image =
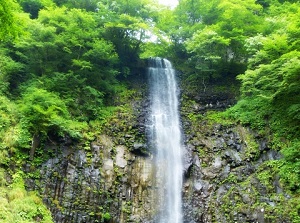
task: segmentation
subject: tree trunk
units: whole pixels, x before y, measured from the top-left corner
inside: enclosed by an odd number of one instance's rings
[[[32,141],[32,146],[30,152],[30,160],[33,160],[35,151],[36,149],[40,144],[40,136],[38,134],[34,134]]]

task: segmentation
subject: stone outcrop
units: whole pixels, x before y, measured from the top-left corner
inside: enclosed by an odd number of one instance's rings
[[[40,182],[36,187],[40,190],[45,202],[50,208],[56,223],[70,222],[146,222],[152,218],[153,205],[149,188],[152,188],[152,166],[151,157],[147,157],[136,155],[129,150],[126,146],[114,144],[112,138],[106,135],[99,135],[96,141],[91,144],[90,149],[86,149],[73,147],[60,147],[47,145],[47,148],[56,151],[58,155],[54,158],[50,159],[42,165]]]
[[[81,143],[76,143],[66,140],[56,144],[52,142],[45,145],[45,151],[51,151],[51,157],[41,166],[39,179],[31,179],[27,181],[28,188],[40,191],[44,201],[50,209],[56,223],[80,223],[87,222],[92,223],[101,222],[120,223],[127,222],[154,223],[158,205],[157,190],[154,177],[154,169],[151,151],[145,139],[145,130],[148,101],[142,95],[133,98],[128,107],[124,108],[109,120],[101,131],[94,131],[91,139]],[[210,223],[215,222],[222,223],[235,222],[239,223],[250,222],[266,223],[271,222],[290,222],[287,216],[279,212],[289,198],[282,188],[278,177],[271,164],[280,158],[280,154],[276,151],[271,149],[266,139],[253,132],[247,127],[214,119],[210,112],[225,109],[235,101],[230,95],[225,95],[202,93],[195,97],[182,95],[182,125],[184,132],[184,184],[182,188],[184,223]],[[32,171],[29,165],[26,172]]]
[[[290,222],[287,216],[281,215],[280,210],[289,196],[283,192],[278,177],[272,167],[272,162],[276,162],[280,158],[280,154],[276,151],[269,148],[267,140],[253,132],[249,128],[239,125],[227,123],[219,124],[212,115],[213,111],[209,108],[202,112],[198,109],[201,105],[192,105],[195,101],[182,109],[184,127],[185,131],[186,164],[185,182],[183,187],[184,211],[184,223],[207,223],[216,222],[220,223],[235,222],[243,223],[246,222]]]
[[[154,199],[153,188],[154,188],[152,156],[145,141],[145,124],[147,109],[141,107],[146,105],[140,91],[136,91],[132,99],[125,101],[130,104],[123,105],[112,115],[106,123],[100,125],[101,131],[94,130],[88,134],[93,136],[88,136],[86,141],[77,143],[69,140],[60,140],[60,142],[56,142],[52,140],[44,146],[45,153],[51,150],[51,158],[41,165],[40,172],[40,176],[37,180],[29,179],[27,183],[29,189],[39,191],[43,198],[44,202],[49,208],[53,214],[53,218],[56,223],[80,223],[87,222],[91,223],[102,222],[118,223],[129,222],[153,222],[156,207]],[[33,167],[27,166],[27,172],[31,172]]]

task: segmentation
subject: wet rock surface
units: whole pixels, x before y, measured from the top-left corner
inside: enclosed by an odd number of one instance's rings
[[[45,151],[51,151],[51,157],[39,167],[40,176],[37,180],[31,179],[27,179],[27,186],[29,190],[38,190],[43,198],[44,202],[52,212],[53,218],[56,223],[85,223],[108,222],[112,223],[135,222],[153,222],[153,217],[155,214],[155,202],[153,198],[153,190],[154,186],[153,175],[154,170],[151,152],[148,149],[145,139],[145,127],[147,111],[147,104],[143,97],[144,92],[136,91],[131,100],[127,101],[130,105],[121,105],[121,109],[116,111],[115,113],[106,124],[100,126],[102,130],[89,133],[94,135],[86,142],[61,141],[57,142],[52,141],[44,146]]]
[[[152,185],[152,164],[151,157],[144,157],[133,154],[130,149],[123,145],[115,145],[110,137],[105,135],[100,135],[97,140],[91,144],[90,150],[85,149],[65,147],[59,148],[60,147],[50,148],[60,153],[54,158],[50,159],[42,165],[40,183],[34,187],[39,190],[43,196],[45,202],[51,210],[54,219],[56,223],[69,222],[145,222],[151,219],[153,214],[153,210],[150,189]],[[104,216],[109,214],[111,216],[105,220]]]
[[[270,148],[266,139],[257,135],[248,128],[239,125],[231,124],[221,124],[213,120],[209,116],[213,108],[202,112],[197,108],[202,107],[189,104],[188,107],[182,108],[183,121],[185,132],[185,145],[187,153],[186,157],[193,157],[187,160],[185,165],[189,166],[188,171],[185,175],[185,180],[183,190],[183,199],[184,223],[189,223],[193,222],[202,223],[219,222],[217,223],[237,222],[241,223],[248,222],[291,222],[283,216],[280,218],[273,218],[276,213],[276,206],[279,205],[278,200],[284,201],[289,197],[284,193],[276,175],[272,173],[272,162],[280,159],[281,155],[276,151]]]
[[[155,185],[152,151],[145,140],[145,131],[148,103],[147,99],[132,102],[130,114],[120,113],[109,123],[109,127],[100,134],[95,135],[94,139],[86,144],[77,144],[69,140],[65,140],[56,144],[50,143],[45,146],[45,150],[53,151],[52,157],[42,164],[39,179],[29,179],[27,183],[28,188],[40,191],[44,201],[50,209],[56,223],[93,223],[100,222],[121,223],[126,222],[153,223],[157,222],[155,217],[158,198],[155,196],[158,189]],[[288,198],[281,186],[279,177],[272,172],[272,162],[280,159],[280,154],[271,148],[266,137],[262,137],[253,132],[248,128],[240,125],[219,123],[208,116],[210,112],[226,108],[233,104],[235,100],[229,95],[202,93],[192,99],[185,97],[182,102],[182,127],[184,131],[184,183],[182,187],[184,223],[224,223],[235,222],[239,223],[252,222],[264,223],[275,222],[291,222],[284,215],[280,215],[278,206],[285,202]]]

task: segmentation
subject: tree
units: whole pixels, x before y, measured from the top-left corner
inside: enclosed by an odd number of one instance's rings
[[[24,11],[30,14],[30,18],[34,19],[38,18],[38,14],[40,10],[46,7],[54,7],[55,5],[53,1],[51,0],[18,0],[19,3],[22,7]]]
[[[130,1],[124,0],[112,1],[114,2],[99,3],[99,8],[98,15],[99,20],[103,23],[106,28],[104,38],[112,41],[119,56],[121,64],[120,65],[121,74],[128,75],[131,67],[138,61],[141,50],[141,46],[145,40],[149,38],[147,34],[148,31],[152,31],[151,27],[153,26],[154,8],[150,6],[150,0],[134,0]]]
[[[17,13],[18,12],[20,8],[18,4],[13,0],[5,0],[1,1],[0,2],[0,41],[5,39],[14,38],[19,35],[22,29],[22,15]]]
[[[64,6],[70,9],[73,8],[81,9],[85,9],[87,11],[92,11],[94,12],[98,10],[98,4],[101,2],[98,0],[53,0],[56,4],[57,5],[61,7],[62,6]]]
[[[16,79],[16,74],[21,71],[24,67],[21,63],[14,61],[11,57],[6,54],[8,54],[7,50],[3,49],[0,49],[0,95],[8,95],[11,89],[12,88],[13,88],[17,78]]]
[[[50,8],[40,10],[38,20],[32,20],[30,25],[27,29],[30,34],[21,38],[14,46],[13,57],[24,64],[24,71],[20,74],[20,78],[14,79],[14,86],[16,87],[22,83],[26,85],[32,85],[58,93],[62,99],[64,99],[72,114],[82,120],[95,119],[106,102],[108,102],[115,93],[114,86],[118,84],[116,78],[118,72],[117,68],[119,61],[118,56],[114,50],[114,46],[109,40],[105,40],[103,36],[104,28],[99,26],[95,18],[95,14],[78,9],[72,9],[68,10],[65,6],[61,8]]]
[[[191,39],[186,42],[186,47],[189,53],[193,53],[192,59],[195,60],[196,67],[199,71],[201,76],[204,78],[209,78],[220,75],[221,64],[230,60],[230,55],[228,55],[228,47],[230,43],[230,39],[227,39],[221,36],[215,31],[211,28],[206,27],[202,30],[195,33]]]
[[[23,94],[22,100],[20,101],[21,121],[20,121],[25,129],[29,132],[32,138],[31,149],[30,154],[30,158],[33,159],[36,148],[39,148],[40,142],[51,135],[57,137],[62,137],[67,134],[74,138],[80,138],[80,130],[84,125],[71,120],[71,117],[65,104],[56,94],[47,91],[43,89],[39,89],[34,87],[29,87]]]

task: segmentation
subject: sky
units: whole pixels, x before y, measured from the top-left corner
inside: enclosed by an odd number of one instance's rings
[[[178,0],[159,0],[159,3],[162,4],[170,6],[173,8],[178,4]]]

